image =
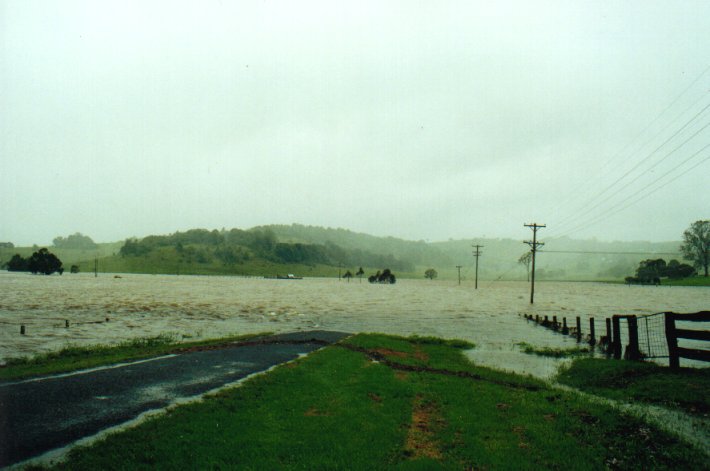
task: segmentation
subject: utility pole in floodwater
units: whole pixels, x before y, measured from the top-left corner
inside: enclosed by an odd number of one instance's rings
[[[530,299],[530,303],[533,304],[534,300],[535,269],[536,252],[539,246],[543,246],[545,244],[537,241],[536,234],[538,229],[547,227],[543,224],[539,226],[536,222],[531,224],[524,224],[524,227],[528,227],[532,228],[533,232],[533,241],[523,241],[531,247],[532,261],[531,291]]]
[[[97,277],[98,269],[98,259],[99,258],[95,257],[95,261],[94,266],[95,277]]]
[[[471,246],[475,248],[475,250],[473,254],[476,259],[475,270],[475,289],[477,289],[478,285],[478,264],[479,258],[482,254],[481,255],[480,248],[484,247],[483,246],[479,245],[473,245]]]
[[[461,265],[457,265],[456,267],[458,270],[458,285],[462,284],[461,283],[461,270],[462,266]]]

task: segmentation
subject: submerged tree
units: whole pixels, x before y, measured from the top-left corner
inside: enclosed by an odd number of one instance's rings
[[[389,268],[385,268],[382,272],[378,271],[376,274],[369,277],[368,280],[371,283],[392,284],[396,283],[396,278]]]
[[[33,253],[28,262],[28,268],[31,273],[35,274],[39,273],[49,275],[56,272],[63,273],[62,263],[57,256],[49,252],[47,248],[42,248],[38,251]]]
[[[6,265],[8,271],[20,272],[24,272],[29,271],[28,264],[28,260],[24,258],[19,254],[15,254]]]
[[[710,264],[710,220],[700,220],[693,223],[683,234],[683,243],[680,247],[681,252],[686,259],[692,261],[697,269],[704,268],[704,277],[708,277],[708,267]]]
[[[532,259],[532,252],[529,251],[524,254],[518,259],[518,263],[523,265],[526,266],[527,276],[527,281],[530,281],[530,266]]]
[[[438,274],[436,270],[432,268],[430,268],[426,270],[424,274],[425,276],[425,278],[432,280],[438,277]]]
[[[362,267],[359,267],[359,269],[356,273],[356,277],[357,275],[361,283],[362,280],[362,276],[364,275],[364,271]]]

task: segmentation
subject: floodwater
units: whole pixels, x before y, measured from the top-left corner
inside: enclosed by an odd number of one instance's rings
[[[55,350],[67,345],[107,344],[170,333],[179,339],[190,340],[258,332],[284,332],[315,329],[354,332],[380,332],[403,335],[413,334],[467,339],[478,347],[468,353],[475,363],[545,377],[552,375],[561,361],[522,354],[516,343],[525,342],[542,347],[570,347],[577,344],[573,338],[554,333],[524,320],[523,314],[564,317],[571,326],[579,315],[586,333],[589,317],[597,318],[597,337],[604,318],[617,314],[644,314],[664,311],[691,312],[710,309],[710,288],[633,286],[570,282],[540,282],[536,284],[535,305],[529,303],[529,284],[524,282],[480,282],[476,291],[471,283],[457,286],[456,282],[401,279],[394,285],[372,285],[366,282],[319,278],[295,280],[225,277],[150,275],[68,274],[48,277],[14,273],[0,273],[0,359]],[[25,325],[26,335],[20,335],[20,325]]]

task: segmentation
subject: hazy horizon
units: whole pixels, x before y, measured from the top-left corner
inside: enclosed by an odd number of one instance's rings
[[[471,241],[471,242],[495,239],[504,240],[530,240],[531,237],[529,233],[524,237],[488,237],[482,236],[476,237],[450,238],[433,240],[423,239],[411,239],[394,236],[390,234],[375,234],[353,230],[349,228],[342,227],[322,226],[313,226],[325,229],[342,230],[383,238],[392,237],[403,240],[416,242],[421,241],[432,244],[450,242]],[[179,230],[161,233],[141,234],[136,234],[118,239],[114,240],[98,240],[87,234],[76,231],[65,234],[58,234],[51,238],[60,237],[66,237],[78,232],[85,236],[90,236],[95,243],[111,243],[124,242],[125,240],[134,238],[141,239],[148,236],[163,236],[179,232],[184,232],[193,229],[205,229],[211,231],[216,230],[220,231],[224,230],[228,231],[232,229],[250,230],[255,228],[273,226],[269,224],[250,227],[230,227],[212,228],[204,227],[184,228]],[[566,235],[552,239],[545,238],[543,232],[539,232],[538,237],[540,241],[548,240],[548,242],[570,240],[582,242],[587,241],[612,244],[617,243],[651,243],[655,244],[674,243],[682,243],[682,236],[676,239],[652,241],[643,239],[631,240],[610,240],[593,237],[586,238],[576,237]],[[48,247],[52,246],[52,240],[41,243],[34,242],[21,244],[8,240],[0,240],[0,242],[12,242],[17,247],[30,247],[35,245],[39,247]]]
[[[542,240],[563,236],[604,241],[677,241],[694,220],[710,219],[710,193],[706,190],[710,166],[710,1],[500,1],[389,2],[261,1],[218,2],[0,0],[0,240],[22,245],[49,245],[54,237],[80,232],[101,243],[198,228],[213,229],[296,223],[412,240],[439,241],[484,238],[530,239],[525,223],[547,224],[539,234]]]

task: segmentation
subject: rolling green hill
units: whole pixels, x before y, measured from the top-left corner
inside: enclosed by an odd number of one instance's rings
[[[517,260],[530,249],[522,240],[527,234],[521,232],[521,239],[475,239],[438,242],[412,241],[390,237],[378,237],[348,230],[293,224],[261,226],[246,230],[239,229],[221,230],[194,229],[167,235],[153,235],[121,242],[98,244],[97,249],[71,249],[48,247],[63,261],[65,269],[76,263],[82,271],[93,271],[95,258],[99,258],[99,271],[120,273],[125,272],[147,273],[264,276],[292,273],[304,276],[337,276],[349,270],[353,274],[362,266],[366,276],[388,267],[399,277],[423,278],[425,269],[434,268],[442,280],[454,280],[457,276],[456,265],[461,265],[462,279],[473,279],[475,269],[472,244],[482,245],[482,255],[479,261],[479,278],[490,280],[526,280],[527,268]],[[537,259],[536,278],[540,280],[620,280],[633,274],[640,261],[651,258],[681,259],[678,249],[680,241],[656,243],[646,242],[608,242],[563,238],[546,241],[543,233],[541,239],[545,244]],[[0,262],[6,262],[16,253],[28,257],[37,247],[1,248]]]

